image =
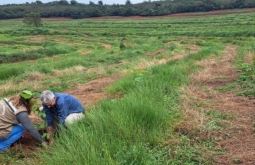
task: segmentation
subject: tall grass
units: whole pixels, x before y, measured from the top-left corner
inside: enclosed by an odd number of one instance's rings
[[[74,164],[126,164],[161,164],[164,162],[157,162],[155,154],[150,152],[150,150],[156,147],[158,143],[162,142],[165,138],[162,133],[167,129],[169,120],[168,109],[166,109],[160,101],[162,99],[162,93],[151,93],[156,89],[150,89],[146,87],[136,87],[120,100],[116,101],[117,100],[106,101],[102,103],[95,109],[87,113],[86,119],[76,125],[72,125],[69,130],[62,134],[56,144],[52,149],[52,154],[58,154],[55,151],[68,151],[69,154],[62,158],[57,155],[53,156],[53,159],[48,159],[47,153],[43,153],[38,156],[48,164],[54,164],[54,162],[59,162],[59,164]],[[178,112],[174,111],[170,112],[175,116]],[[74,158],[72,153],[77,153]],[[67,139],[70,143],[65,143]],[[168,161],[165,157],[163,161]]]
[[[174,138],[174,133],[171,126],[180,119],[181,112],[178,108],[180,91],[179,87],[189,83],[187,76],[193,72],[196,68],[194,64],[195,60],[202,60],[196,56],[201,57],[201,53],[192,55],[193,63],[187,61],[189,60],[184,60],[177,62],[169,62],[168,64],[147,69],[146,71],[137,71],[127,77],[116,83],[108,89],[112,93],[121,93],[123,97],[118,99],[104,100],[90,111],[86,113],[86,118],[70,126],[67,130],[63,131],[55,141],[55,145],[47,151],[42,151],[37,155],[44,164],[110,164],[114,165],[119,164],[124,164],[128,165],[133,164],[141,165],[168,164],[185,164],[208,163],[202,158],[202,154],[197,147],[190,144],[183,145],[188,141],[184,138],[179,142],[184,143],[175,151],[163,144],[170,138]],[[212,54],[211,48],[204,48],[208,50],[202,58]]]
[[[8,63],[19,62],[29,60],[35,60],[39,58],[43,58],[49,56],[53,56],[53,55],[69,53],[76,50],[72,47],[67,45],[55,43],[45,42],[44,44],[43,42],[42,48],[41,48],[34,50],[27,50],[22,52],[4,53],[0,53],[0,63]],[[10,44],[12,44],[11,42]]]

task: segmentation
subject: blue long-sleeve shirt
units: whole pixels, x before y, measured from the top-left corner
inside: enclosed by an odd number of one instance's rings
[[[62,93],[54,93],[56,98],[56,102],[54,107],[52,107],[48,108],[48,107],[43,105],[43,108],[46,114],[46,119],[48,127],[49,126],[53,126],[53,116],[56,115],[57,115],[59,120],[59,124],[64,124],[65,120],[68,115],[72,113],[76,113],[85,112],[85,108],[83,106],[76,98],[71,95]]]

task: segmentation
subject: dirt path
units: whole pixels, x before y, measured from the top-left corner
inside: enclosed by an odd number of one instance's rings
[[[64,93],[66,93],[70,94],[74,96],[81,101],[81,102],[85,107],[87,109],[94,105],[99,101],[107,97],[107,94],[103,90],[112,83],[120,79],[120,76],[116,75],[113,75],[115,76],[99,78],[91,81],[85,84],[79,84],[75,86],[76,87],[64,91]]]
[[[222,87],[229,83],[237,81],[238,74],[232,66],[234,58],[237,56],[237,47],[232,45],[228,45],[223,53],[222,57],[220,59],[216,57],[204,60],[198,64],[205,68],[192,77],[192,85],[184,90],[187,92],[190,98],[185,101],[186,103],[185,108],[187,114],[195,116],[193,123],[196,123],[200,127],[206,124],[207,120],[205,115],[208,110],[215,110],[223,114],[227,114],[229,117],[233,116],[233,119],[223,119],[221,121],[226,127],[221,130],[213,131],[205,133],[208,138],[212,137],[216,139],[217,148],[221,149],[225,154],[215,156],[219,165],[230,165],[234,164],[253,165],[255,164],[255,142],[254,144],[255,134],[253,130],[254,118],[254,100],[241,96],[236,96],[233,91],[221,92],[217,91],[217,88]],[[195,109],[191,107],[191,106],[198,103],[202,105]]]

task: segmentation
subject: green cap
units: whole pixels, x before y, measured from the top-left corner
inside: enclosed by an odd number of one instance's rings
[[[25,99],[29,99],[32,98],[33,95],[31,91],[27,90],[23,90],[25,91],[22,91],[21,96],[22,97]]]

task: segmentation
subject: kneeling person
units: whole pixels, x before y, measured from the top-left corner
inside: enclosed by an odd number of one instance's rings
[[[32,137],[37,140],[40,144],[45,145],[42,138],[40,134],[36,129],[31,122],[30,118],[27,116],[31,113],[33,104],[32,100],[33,96],[32,92],[27,90],[23,90],[21,94],[0,100],[0,151],[4,151],[8,149],[11,145],[21,138],[24,133],[26,129]]]
[[[53,135],[54,126],[55,128],[59,125],[65,126],[69,124],[73,123],[73,121],[78,120],[84,117],[85,108],[83,106],[76,98],[71,95],[63,93],[53,93],[53,92],[49,90],[44,90],[41,94],[40,98],[42,103],[43,109],[45,111],[47,124],[46,132],[50,134],[49,144],[51,145],[53,144],[52,133]]]

